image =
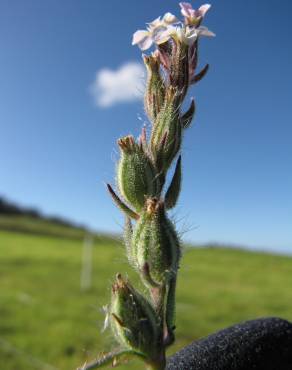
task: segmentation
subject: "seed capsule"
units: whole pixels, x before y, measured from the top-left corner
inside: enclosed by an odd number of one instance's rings
[[[143,208],[146,197],[157,195],[159,190],[158,180],[155,169],[142,144],[137,144],[132,136],[126,136],[118,141],[121,151],[121,158],[118,165],[118,184],[119,190],[125,200],[138,212]]]
[[[160,328],[156,314],[151,304],[127,281],[119,274],[118,274],[115,282],[112,287],[112,295],[110,311],[110,316],[111,326],[117,340],[121,345],[138,352],[144,355],[148,358],[154,358],[157,356],[158,342],[161,337]]]
[[[164,284],[171,275],[176,274],[178,267],[180,256],[180,248],[178,238],[174,227],[172,223],[167,217],[165,211],[163,202],[155,198],[149,198],[146,202],[145,208],[142,212],[133,232],[132,245],[132,260],[136,269],[143,272],[145,265],[149,266],[149,270],[151,277],[156,284]],[[143,279],[144,283],[149,287],[149,279]]]

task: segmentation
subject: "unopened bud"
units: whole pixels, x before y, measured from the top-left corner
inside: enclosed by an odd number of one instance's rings
[[[151,278],[155,284],[164,284],[170,275],[176,274],[178,267],[180,255],[180,248],[178,238],[174,227],[172,223],[167,217],[165,211],[163,202],[155,198],[149,198],[146,202],[145,207],[138,220],[133,233],[132,244],[132,254],[136,269],[143,272],[146,265]],[[149,275],[143,279],[146,285],[154,285],[149,283]]]
[[[151,304],[126,280],[119,274],[118,274],[115,282],[112,287],[112,295],[111,304],[109,312],[110,316],[111,326],[118,342],[125,347],[138,352],[144,355],[148,358],[154,358],[157,356],[158,346],[158,341],[160,337],[160,328],[156,314]]]
[[[169,88],[164,106],[158,115],[155,121],[151,136],[150,143],[151,152],[158,171],[162,171],[165,173],[180,150],[182,138],[182,128],[179,115],[178,99],[174,88]]]
[[[145,95],[145,109],[147,114],[151,121],[154,121],[157,115],[160,111],[162,107],[164,102],[165,92],[165,85],[160,73],[160,64],[159,57],[153,54],[149,56],[144,55],[143,59],[147,69],[147,81]]]
[[[139,144],[135,142],[133,136],[127,136],[117,141],[121,151],[121,158],[118,165],[118,184],[120,192],[123,197],[136,211],[140,211],[144,205],[146,197],[158,195],[159,187],[155,169],[150,159],[145,151],[142,143]]]

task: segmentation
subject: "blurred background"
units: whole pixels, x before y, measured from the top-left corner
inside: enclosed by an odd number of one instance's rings
[[[179,5],[175,0],[120,1],[36,0],[0,0],[0,334],[0,369],[73,369],[102,351],[111,349],[114,344],[109,332],[101,333],[103,322],[102,306],[109,300],[111,279],[117,271],[126,272],[136,280],[135,274],[129,270],[120,239],[124,219],[106,193],[104,182],[115,184],[115,168],[119,155],[115,140],[130,133],[137,137],[143,126],[149,127],[142,101],[145,79],[140,50],[131,45],[132,33],[168,10],[179,17]],[[204,24],[217,34],[216,38],[201,40],[200,66],[208,62],[210,67],[207,77],[192,89],[187,100],[194,95],[197,105],[195,121],[186,134],[183,149],[183,191],[177,208],[172,214],[186,247],[179,280],[177,316],[177,341],[170,353],[195,339],[236,322],[257,317],[276,315],[292,320],[292,226],[292,139],[291,112],[292,60],[290,15],[292,10],[291,1],[214,0]],[[142,368],[140,363],[121,366],[126,369]],[[203,3],[192,1],[195,8]]]

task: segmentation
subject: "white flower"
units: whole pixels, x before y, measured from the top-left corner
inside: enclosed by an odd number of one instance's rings
[[[172,38],[175,40],[187,45],[191,45],[196,41],[198,37],[203,36],[209,36],[207,37],[215,36],[215,34],[206,27],[202,26],[196,28],[187,26],[188,27],[173,26],[169,26],[162,34],[161,32],[159,39],[160,43],[165,42],[169,39]]]
[[[200,21],[205,15],[210,8],[211,6],[210,4],[206,4],[202,5],[199,9],[193,9],[192,5],[190,3],[184,2],[179,3],[179,4],[181,8],[181,12],[185,19],[186,24],[193,25],[197,25]]]
[[[181,43],[188,45],[190,45],[194,43],[198,36],[198,35],[195,28],[193,29],[178,27],[173,27],[170,31],[170,37],[171,37],[175,40],[179,41]]]
[[[151,31],[142,30],[138,30],[134,33],[132,41],[132,45],[136,45],[137,44],[141,50],[146,50],[151,47],[151,46],[153,42],[152,36],[150,32]]]
[[[134,33],[132,41],[132,45],[138,45],[141,50],[145,50],[151,47],[153,43],[158,44],[162,43],[161,35],[168,29],[168,26],[179,22],[177,18],[172,14],[168,12],[164,15],[162,19],[159,17],[155,19],[155,20],[148,24],[147,30],[139,30]]]

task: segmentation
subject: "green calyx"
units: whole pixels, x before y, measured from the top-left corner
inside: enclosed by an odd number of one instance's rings
[[[189,46],[185,44],[180,42],[176,42],[171,55],[172,60],[169,77],[171,86],[177,88],[180,93],[180,101],[182,102],[187,92],[189,83]]]
[[[142,143],[136,143],[133,136],[126,136],[118,141],[121,151],[121,158],[118,164],[117,172],[118,186],[120,192],[123,197],[128,203],[132,207],[138,212],[144,207],[145,199],[150,196],[156,196],[159,192],[159,187],[158,178],[154,167],[144,148]]]

